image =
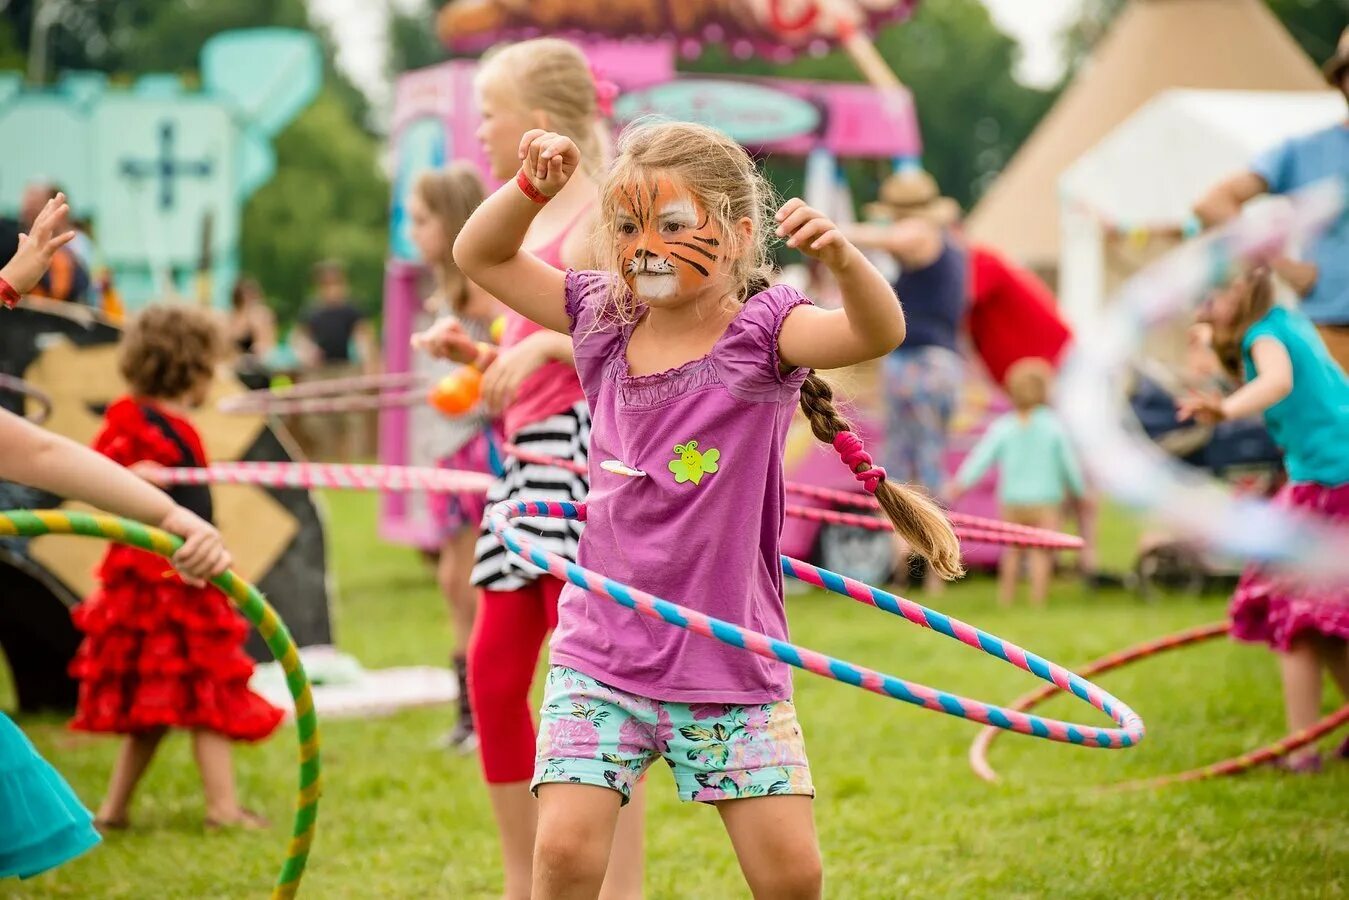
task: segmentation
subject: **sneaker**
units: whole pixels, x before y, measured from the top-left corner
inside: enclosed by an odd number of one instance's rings
[[[476,751],[478,744],[478,739],[471,723],[461,719],[455,726],[444,734],[436,743],[437,749],[457,751],[462,754],[470,754]]]

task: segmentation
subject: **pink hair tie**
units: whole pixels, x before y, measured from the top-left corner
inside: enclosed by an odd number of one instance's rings
[[[614,102],[620,92],[618,85],[606,77],[601,68],[590,62],[590,70],[595,87],[595,95],[598,111],[603,118],[612,118],[614,114]]]
[[[840,455],[845,465],[854,473],[857,480],[863,483],[865,489],[868,493],[875,494],[881,481],[885,479],[886,473],[884,468],[873,465],[872,457],[864,450],[862,440],[852,431],[844,431],[837,434],[833,442],[833,447]],[[859,467],[864,465],[869,467],[859,472]]]

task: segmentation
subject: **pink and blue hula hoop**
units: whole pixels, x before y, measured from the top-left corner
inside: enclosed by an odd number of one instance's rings
[[[867,604],[954,639],[1033,674],[1082,699],[1110,717],[1119,728],[1103,728],[1049,719],[945,692],[866,668],[717,619],[617,582],[534,545],[527,534],[511,525],[512,518],[547,517],[585,520],[585,504],[549,501],[505,500],[492,508],[489,526],[511,553],[563,580],[637,612],[768,658],[917,706],[1031,736],[1088,747],[1115,749],[1137,746],[1146,732],[1142,719],[1128,705],[1096,685],[1054,663],[970,625],[884,591],[788,557],[781,557],[785,575]]]

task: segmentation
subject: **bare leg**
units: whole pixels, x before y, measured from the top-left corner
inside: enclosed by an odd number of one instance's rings
[[[999,559],[998,576],[998,605],[1005,608],[1011,607],[1015,600],[1021,565],[1022,553],[1020,548],[1009,546],[1005,546]]]
[[[1041,549],[1032,549],[1027,552],[1030,577],[1030,596],[1031,604],[1036,607],[1044,607],[1046,603],[1052,578],[1053,566],[1053,557],[1048,551]]]
[[[249,828],[265,828],[268,824],[265,819],[241,807],[237,798],[232,758],[232,744],[229,738],[216,732],[196,729],[193,733],[193,749],[203,786],[205,798],[207,824],[211,826],[243,826]]]
[[[529,781],[486,785],[497,827],[503,863],[503,900],[529,900],[532,877],[532,862],[537,825],[538,803],[529,790]]]
[[[600,895],[612,848],[621,799],[620,793],[606,788],[575,784],[544,784],[539,789],[538,833],[535,843],[532,900],[592,900]]]
[[[630,802],[619,811],[617,830],[600,894],[600,900],[640,900],[643,895],[644,865],[644,821],[646,809],[646,779],[640,779],[632,790]]]
[[[459,530],[445,542],[438,562],[437,575],[441,591],[447,602],[454,632],[453,639],[454,655],[461,656],[466,654],[478,604],[478,592],[472,585],[470,579],[478,534],[476,529],[467,527]]]
[[[1319,639],[1317,648],[1321,661],[1328,670],[1345,700],[1349,702],[1349,641],[1337,638],[1324,637]]]
[[[111,776],[108,793],[99,809],[97,819],[101,822],[116,826],[126,824],[132,796],[168,729],[160,728],[130,735],[125,738]]]
[[[722,801],[717,806],[733,845],[744,876],[756,900],[814,900],[822,896],[823,884],[822,864],[813,821],[812,798],[804,796],[774,796]]]
[[[1322,676],[1319,657],[1314,642],[1304,638],[1295,639],[1288,652],[1279,654],[1286,709],[1287,723],[1290,732],[1299,731],[1312,725],[1318,720],[1322,693]],[[1307,747],[1288,755],[1289,763],[1295,763],[1315,755],[1316,747]]]

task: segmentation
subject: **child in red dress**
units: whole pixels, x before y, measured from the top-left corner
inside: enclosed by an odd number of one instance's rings
[[[80,687],[74,729],[126,735],[96,824],[106,830],[126,827],[131,796],[169,728],[189,729],[205,793],[207,826],[266,827],[265,819],[240,807],[236,797],[231,756],[231,741],[264,739],[278,726],[284,713],[247,688],[254,664],[242,649],[249,627],[219,589],[187,585],[158,556],[125,546],[111,545],[98,571],[100,588],[72,614],[85,637],[70,668]],[[207,461],[200,437],[184,415],[204,401],[223,347],[215,322],[207,311],[183,306],[163,306],[146,309],[124,334],[119,367],[133,393],[110,404],[93,448],[153,482],[156,469],[166,466],[205,466]],[[210,522],[213,513],[210,491],[206,486],[179,486],[168,491],[177,502]]]

